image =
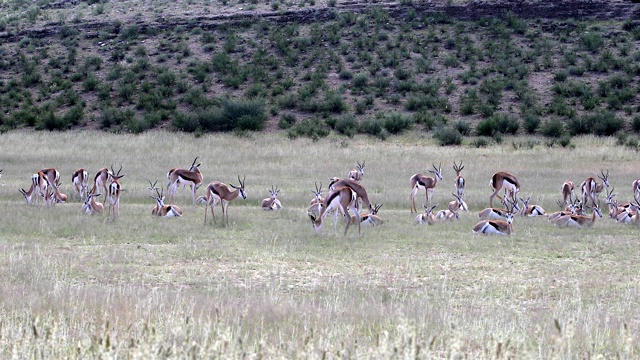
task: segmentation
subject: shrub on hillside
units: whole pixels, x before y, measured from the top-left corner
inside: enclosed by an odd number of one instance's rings
[[[564,123],[560,119],[556,118],[551,119],[547,120],[541,129],[541,133],[546,137],[559,138],[563,136],[566,132]]]
[[[344,115],[337,119],[335,123],[335,130],[341,134],[345,135],[349,137],[353,137],[357,133],[359,125],[357,120],[353,116],[349,115]]]
[[[360,132],[365,134],[372,135],[383,140],[387,139],[388,133],[384,126],[384,121],[381,119],[372,118],[374,119],[366,119],[360,122],[359,128]]]
[[[530,112],[526,112],[523,116],[523,122],[524,128],[527,134],[534,134],[537,130],[540,124],[540,117],[536,114]]]
[[[484,136],[491,137],[498,132],[498,124],[495,118],[491,117],[491,118],[484,119],[479,122],[476,127],[476,134],[479,136]]]
[[[433,136],[441,146],[460,145],[462,142],[463,136],[456,128],[443,126],[434,131]]]
[[[385,116],[384,121],[384,127],[389,133],[394,134],[398,134],[408,129],[412,126],[412,121],[410,117],[400,114],[395,113]]]
[[[316,140],[320,138],[328,136],[330,131],[329,127],[317,118],[312,119],[304,120],[293,126],[288,130],[287,134],[289,138],[294,139],[300,137],[308,137]]]

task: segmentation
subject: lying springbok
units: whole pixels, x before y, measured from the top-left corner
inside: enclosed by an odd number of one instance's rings
[[[527,196],[529,197],[527,199],[519,198],[522,202],[523,206],[520,212],[520,215],[529,217],[542,216],[546,215],[545,211],[541,206],[537,205],[529,205],[530,199],[531,201],[531,196]]]
[[[272,197],[263,199],[261,205],[263,210],[277,210],[282,208],[281,202],[277,199],[277,196],[280,190],[275,187],[275,190],[273,186],[271,190],[269,190],[271,196]]]
[[[479,222],[474,226],[473,231],[474,234],[487,234],[506,235],[510,235],[514,233],[512,224],[513,220],[514,212],[514,206],[506,213],[506,220],[483,220]]]
[[[150,195],[150,197],[156,200],[156,206],[152,210],[152,215],[160,217],[165,217],[169,218],[174,217],[181,217],[183,213],[179,207],[175,205],[165,205],[164,202],[163,190],[158,191],[158,188],[155,188],[155,190],[157,197]]]
[[[433,213],[434,208],[438,207],[437,206],[437,205],[430,207],[426,206],[428,205],[423,205],[424,210],[424,214],[419,214],[415,219],[415,223],[418,224],[425,224],[432,225],[436,223],[437,221],[436,217]]]

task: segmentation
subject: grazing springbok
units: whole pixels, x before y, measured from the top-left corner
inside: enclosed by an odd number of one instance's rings
[[[492,207],[493,198],[497,196],[501,201],[502,199],[498,194],[500,190],[504,189],[505,194],[505,198],[508,197],[515,203],[517,200],[516,194],[520,191],[520,185],[519,181],[516,176],[508,172],[499,172],[494,174],[490,180],[490,186],[493,191],[489,198],[490,202],[490,207]]]
[[[316,232],[321,232],[324,218],[330,211],[334,211],[334,231],[337,235],[337,218],[339,213],[343,215],[347,222],[344,234],[346,235],[348,229],[352,221],[352,218],[347,210],[353,203],[354,191],[349,186],[336,186],[325,198],[319,215],[314,212],[308,212],[308,215],[312,222],[313,227]],[[357,219],[362,217],[358,216],[356,219],[360,231],[360,223]]]
[[[514,234],[512,225],[514,213],[512,208],[507,212],[506,216],[506,220],[483,220],[479,222],[474,226],[473,231],[474,234],[488,234],[505,235],[509,235]]]
[[[431,207],[431,202],[434,191],[438,181],[443,179],[441,172],[441,165],[437,169],[433,163],[433,170],[427,170],[435,175],[431,177],[418,173],[411,176],[410,180],[411,188],[412,188],[410,197],[411,199],[411,212],[417,212],[416,204],[415,199],[419,191],[424,189],[426,193],[426,201],[429,207]]]
[[[522,200],[523,206],[519,214],[522,216],[532,217],[537,216],[544,216],[546,215],[545,211],[541,206],[537,205],[529,205],[530,199],[531,201],[531,196],[530,197],[529,195],[527,199],[519,198],[521,202]]]
[[[80,198],[78,199],[84,199],[87,194],[83,191],[88,188],[88,173],[85,169],[81,168],[75,171],[72,175],[72,185],[74,193]]]
[[[598,203],[593,207],[586,206],[593,211],[592,216],[580,215],[572,215],[574,214],[560,216],[555,222],[557,226],[564,227],[571,227],[576,228],[589,227],[594,225],[596,219],[596,215],[601,218],[602,214],[599,207]]]
[[[103,204],[95,200],[98,198],[102,195],[100,193],[94,194],[89,193],[86,196],[82,209],[86,214],[94,215],[95,214],[101,214],[104,208]]]
[[[588,205],[588,200],[591,200],[591,204],[595,206],[596,199],[605,187],[609,187],[610,186],[608,181],[609,173],[608,169],[606,173],[601,170],[601,175],[596,176],[601,179],[602,182],[599,185],[594,177],[589,177],[583,181],[581,185],[582,197],[582,201],[585,206]]]
[[[277,198],[277,196],[280,190],[272,186],[272,190],[269,190],[271,196],[268,198],[263,199],[261,205],[263,210],[274,210],[281,209],[282,207],[281,203]]]
[[[461,172],[464,168],[462,161],[458,166],[454,160],[454,163],[453,168],[456,173],[455,186],[457,195],[461,198],[464,198],[465,185],[465,181],[464,177],[461,176]]]
[[[345,186],[349,187],[353,192],[353,200],[352,198],[354,212],[359,219],[361,206],[360,201],[364,204],[370,213],[374,210],[368,197],[366,189],[358,182],[353,180],[347,179],[343,179],[338,181],[333,184],[334,188]]]
[[[362,164],[361,165],[358,161],[357,163],[357,167],[350,170],[348,174],[348,178],[355,181],[361,181],[364,175],[365,160],[364,162],[364,159]]]
[[[32,181],[34,188],[34,197],[32,197],[33,204],[37,204],[41,197],[43,204],[48,204],[49,199],[48,196],[48,190],[50,183],[45,173],[41,171],[37,173],[32,175]]]
[[[572,201],[571,199],[575,197],[574,183],[572,181],[568,180],[563,183],[562,188],[562,193],[565,204],[566,205],[570,204]]]
[[[234,190],[229,189],[228,185],[218,181],[214,181],[208,184],[205,196],[200,196],[196,202],[205,202],[205,217],[204,222],[206,225],[206,219],[208,210],[211,210],[213,221],[216,222],[214,212],[214,208],[217,203],[221,203],[223,217],[223,221],[229,222],[228,217],[228,206],[229,202],[240,196],[244,199],[247,198],[245,190],[245,181],[240,179],[239,174],[238,176],[239,186],[234,186],[233,184],[229,184]]]
[[[203,176],[199,168],[201,163],[196,164],[198,157],[196,157],[189,169],[172,169],[167,173],[168,183],[168,195],[173,203],[174,196],[180,184],[184,186],[188,185],[191,187],[192,191],[193,204],[196,205],[196,191],[201,185],[203,180]]]
[[[108,186],[112,179],[112,175],[108,168],[101,168],[96,174],[94,178],[94,183],[92,188],[89,193],[96,194],[100,189],[105,195],[105,203],[108,199]]]
[[[114,222],[119,214],[119,209],[120,199],[122,192],[122,186],[119,180],[126,175],[122,174],[121,176],[122,164],[120,168],[116,174],[114,170],[112,164],[110,176],[112,180],[108,187],[108,191],[109,211],[107,219],[109,219],[112,213]]]
[[[433,211],[437,206],[437,205],[430,207],[423,205],[424,210],[424,214],[419,214],[415,219],[415,223],[418,224],[425,224],[432,225],[436,223],[437,221],[436,217],[433,213]]]
[[[29,204],[35,203],[35,193],[36,191],[35,184],[32,180],[32,182],[28,191],[25,191],[22,187],[19,191],[25,198],[26,203]]]

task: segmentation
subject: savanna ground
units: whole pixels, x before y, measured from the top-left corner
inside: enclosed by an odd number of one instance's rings
[[[543,218],[515,218],[513,236],[473,236],[471,229],[488,201],[490,175],[507,169],[521,178],[523,193],[550,211],[556,211],[561,185],[567,178],[578,182],[607,168],[620,200],[629,199],[640,161],[635,150],[617,146],[613,138],[575,137],[575,148],[546,147],[539,138],[506,137],[501,144],[486,148],[437,146],[432,139],[415,133],[382,141],[367,137],[346,138],[333,136],[317,141],[264,134],[195,136],[156,131],[138,135],[117,135],[93,131],[56,133],[14,131],[0,135],[2,145],[0,191],[1,224],[0,357],[67,358],[107,357],[344,358],[561,358],[638,358],[639,300],[638,227],[618,225],[606,218],[597,220],[593,228],[579,230],[559,229]],[[78,199],[47,208],[26,205],[17,189],[28,186],[31,174],[40,168],[54,166],[63,174],[62,191],[70,195],[70,174],[79,166],[92,172],[110,164],[123,165],[124,192],[118,221],[81,213]],[[178,192],[175,202],[185,210],[182,219],[152,218],[147,179],[164,181],[168,168],[188,165],[199,155],[205,184],[213,180],[236,183],[237,175],[246,176],[248,199],[230,203],[230,224],[203,224],[203,209],[193,207],[187,190]],[[385,204],[380,212],[384,225],[334,236],[330,221],[321,234],[315,234],[305,212],[315,182],[345,175],[357,160],[366,160],[364,183],[373,202]],[[409,176],[442,162],[444,180],[438,184],[434,199],[441,209],[452,198],[454,161],[464,161],[470,210],[457,221],[417,227],[409,210]],[[272,184],[281,188],[282,211],[266,212],[258,206]]]

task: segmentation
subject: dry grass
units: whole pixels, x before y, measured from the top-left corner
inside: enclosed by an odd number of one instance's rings
[[[407,357],[434,358],[527,358],[638,357],[639,300],[637,228],[602,219],[591,229],[576,231],[556,228],[543,219],[515,218],[515,235],[507,238],[473,236],[470,231],[489,195],[488,180],[494,171],[509,170],[521,177],[522,192],[552,211],[563,181],[569,178],[577,182],[606,168],[621,199],[628,198],[638,164],[637,153],[615,145],[615,140],[590,137],[575,139],[575,150],[543,147],[514,151],[510,138],[501,146],[483,149],[435,147],[432,140],[413,135],[381,142],[368,138],[291,141],[279,136],[258,134],[243,138],[226,135],[196,137],[156,131],[139,136],[86,132],[51,133],[11,132],[2,135],[0,207],[4,216],[0,226],[0,271],[4,276],[0,289],[0,356],[63,358],[111,357],[157,357],[382,358]],[[118,222],[105,222],[105,216],[84,216],[77,200],[46,209],[25,205],[17,189],[28,184],[30,174],[41,167],[54,166],[60,170],[68,193],[71,172],[82,165],[93,172],[111,164],[123,164],[125,193]],[[199,155],[205,179],[235,182],[237,174],[245,175],[249,199],[230,203],[230,225],[203,225],[203,208],[192,208],[187,190],[179,192],[175,202],[186,212],[182,219],[152,219],[153,200],[148,197],[147,178],[163,180],[168,168],[188,165]],[[374,202],[385,204],[381,212],[385,225],[334,237],[329,225],[321,235],[314,234],[304,211],[314,182],[345,174],[359,160],[366,160],[364,182]],[[464,160],[471,213],[462,214],[460,221],[425,227],[411,225],[415,215],[409,213],[408,177],[442,161],[445,176],[434,197],[442,209],[453,189],[453,160]],[[258,207],[271,185],[280,186],[283,211],[267,213]]]

